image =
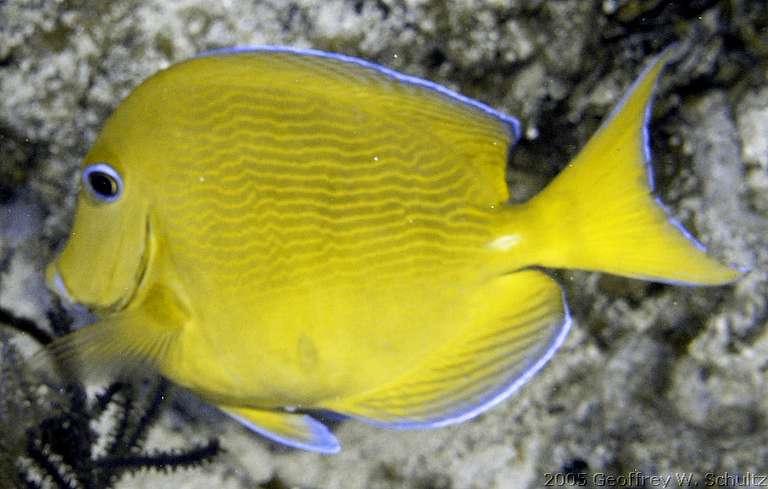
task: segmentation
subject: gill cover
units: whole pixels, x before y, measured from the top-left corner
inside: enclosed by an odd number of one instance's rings
[[[85,304],[97,310],[115,310],[124,308],[135,292],[146,268],[149,220],[145,201],[131,184],[131,177],[125,174],[125,169],[97,145],[85,160],[81,170],[81,188],[78,199],[73,228],[64,249],[54,262],[50,264],[46,273],[49,286],[68,300]]]

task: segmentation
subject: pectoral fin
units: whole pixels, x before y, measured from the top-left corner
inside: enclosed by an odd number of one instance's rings
[[[99,322],[79,329],[57,339],[38,355],[38,359],[49,353],[87,379],[110,377],[116,374],[146,369],[160,370],[170,347],[182,331],[189,318],[188,310],[170,289],[156,285],[148,292],[146,300],[138,307],[106,316]]]
[[[340,445],[332,433],[321,423],[308,415],[266,410],[238,407],[222,407],[223,411],[257,433],[279,443],[306,450],[329,454],[337,453],[340,449]]]
[[[34,356],[31,361],[35,367],[46,364],[46,357],[51,354],[61,364],[66,366],[84,380],[97,381],[112,378],[117,375],[147,370],[156,371],[171,343],[176,337],[176,329],[170,328],[164,331],[141,322],[137,323],[129,317],[116,317],[84,327],[57,339]]]
[[[435,350],[410,372],[388,384],[357,396],[326,402],[323,407],[359,418],[376,425],[397,429],[426,428],[452,424],[474,417],[509,396],[541,369],[564,339],[570,323],[560,287],[547,275],[538,271],[523,271],[498,277],[474,294],[470,307],[470,321],[454,341]]]

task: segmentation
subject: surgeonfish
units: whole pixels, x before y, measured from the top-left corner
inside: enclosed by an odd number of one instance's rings
[[[509,151],[520,135],[516,119],[438,85],[351,57],[312,50],[260,47],[207,53],[164,69],[143,82],[113,111],[81,165],[81,185],[73,228],[65,248],[46,271],[50,287],[69,300],[89,306],[99,320],[56,341],[51,352],[89,372],[146,365],[212,403],[265,437],[302,449],[332,454],[341,448],[336,438],[313,414],[327,410],[389,429],[432,428],[468,420],[507,398],[544,366],[565,339],[571,322],[561,287],[542,268],[590,270],[660,282],[711,285],[733,282],[741,273],[708,257],[698,243],[670,217],[652,193],[647,126],[653,89],[669,55],[663,53],[646,69],[584,148],[545,189],[523,204],[511,204],[504,175]]]

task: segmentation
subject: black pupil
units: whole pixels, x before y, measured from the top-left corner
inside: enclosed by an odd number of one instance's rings
[[[95,193],[104,197],[114,197],[118,191],[117,184],[112,177],[102,172],[92,172],[88,177],[89,184]]]

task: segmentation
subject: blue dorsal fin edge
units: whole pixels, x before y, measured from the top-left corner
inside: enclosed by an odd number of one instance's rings
[[[434,82],[413,76],[401,73],[386,67],[357,57],[308,48],[296,48],[285,46],[255,45],[248,46],[223,48],[205,51],[194,57],[267,52],[284,53],[337,60],[343,62],[374,70],[384,75],[400,82],[425,88],[434,91],[455,101],[479,110],[490,116],[504,122],[509,129],[510,136],[510,149],[521,137],[521,125],[518,119],[495,109],[477,100],[470,98]]]

